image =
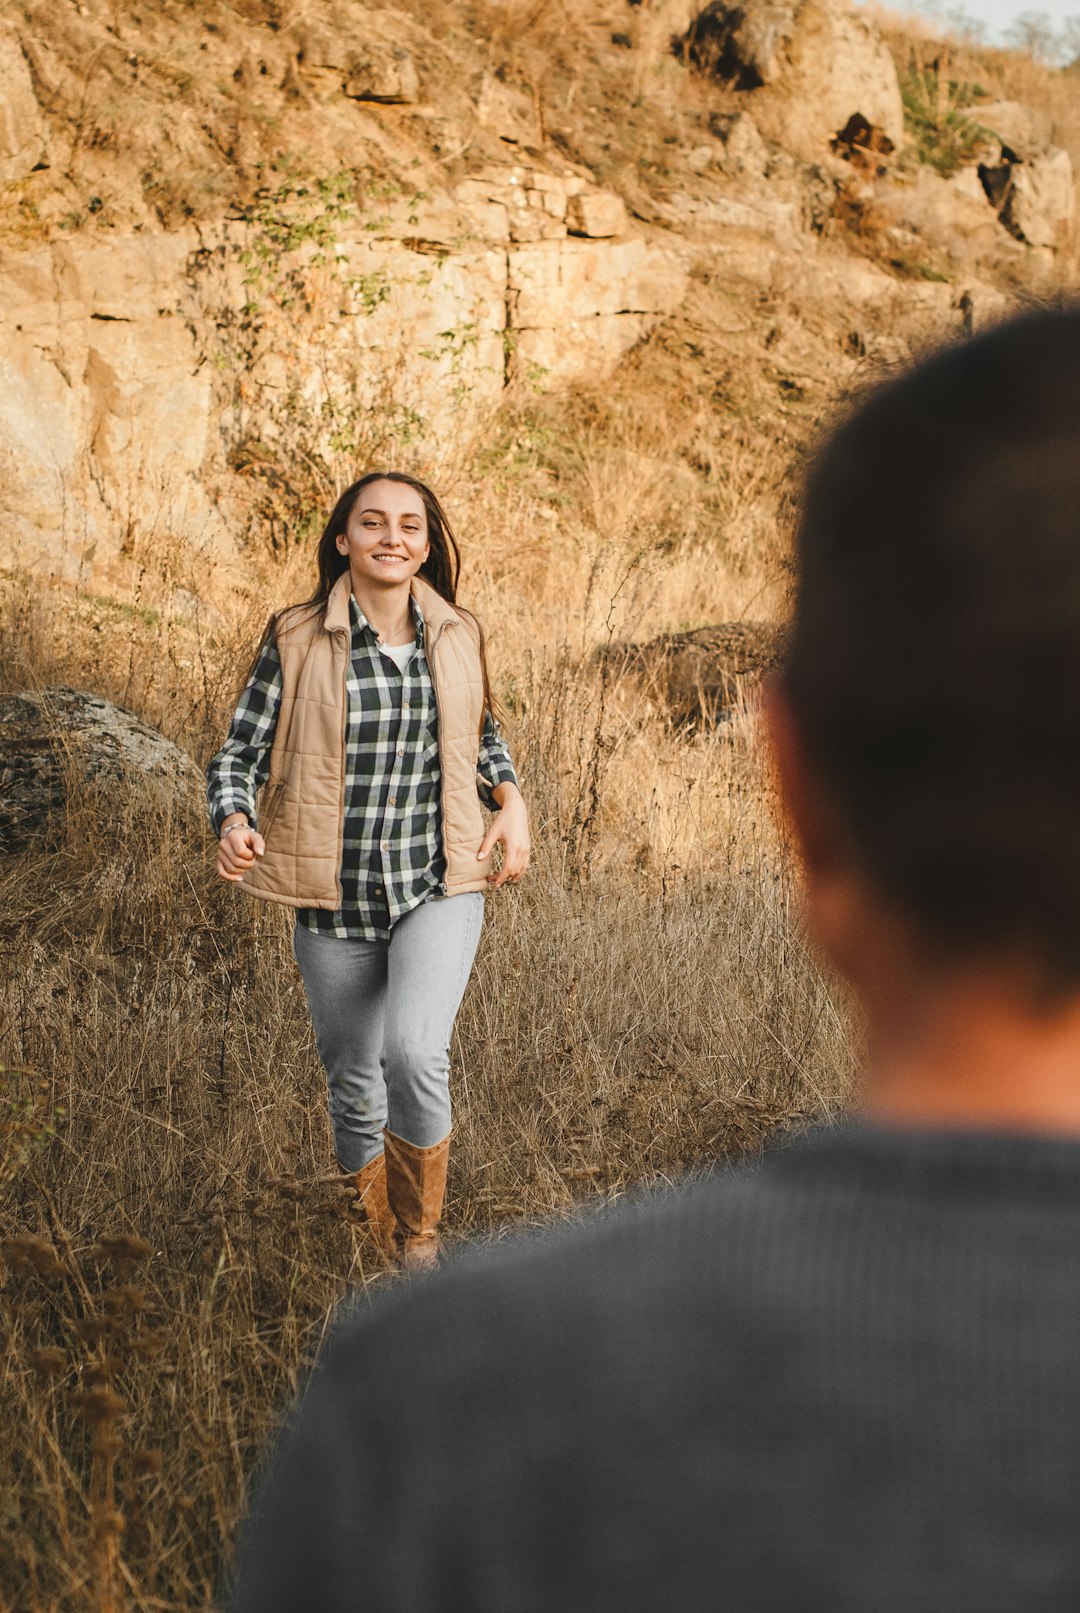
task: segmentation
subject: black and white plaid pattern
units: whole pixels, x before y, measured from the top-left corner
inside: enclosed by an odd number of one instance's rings
[[[375,633],[352,598],[352,651],[347,677],[346,792],[341,880],[343,899],[340,910],[299,909],[297,920],[308,928],[344,939],[387,940],[392,924],[440,887],[445,867],[442,850],[440,784],[435,694],[424,650],[424,622],[417,604],[412,602],[417,648],[404,673],[380,650]],[[239,703],[226,742],[207,767],[207,793],[215,834],[228,815],[242,811],[257,826],[255,795],[266,779],[282,689],[281,663],[273,641],[265,645]],[[491,789],[517,778],[505,743],[488,714],[478,754],[477,771]],[[489,793],[481,791],[486,806],[496,806]]]

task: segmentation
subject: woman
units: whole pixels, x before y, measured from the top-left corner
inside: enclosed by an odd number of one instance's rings
[[[481,629],[473,617],[454,605],[460,554],[436,495],[412,476],[377,472],[365,476],[341,494],[318,548],[318,586],[311,599],[272,617],[224,746],[208,766],[208,799],[218,840],[217,873],[253,895],[297,908],[294,945],[329,1086],[329,1105],[339,1166],[353,1178],[361,1211],[384,1249],[408,1269],[436,1263],[450,1140],[449,1041],[478,944],[485,889],[519,881],[529,862],[528,818],[511,760],[495,725]],[[491,870],[494,846],[504,848],[500,872]],[[485,833],[481,801],[497,814]]]

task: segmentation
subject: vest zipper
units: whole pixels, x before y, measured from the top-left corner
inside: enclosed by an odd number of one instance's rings
[[[449,895],[445,875],[448,871],[448,859],[446,847],[446,770],[444,765],[442,708],[439,697],[438,680],[432,657],[432,653],[446,628],[452,624],[444,620],[429,645],[425,644],[425,650],[436,708],[438,728],[437,746],[440,765],[440,798],[444,867],[444,877],[439,886],[440,891],[445,898]]]
[[[339,628],[337,634],[345,643],[345,652],[343,664],[342,732],[341,759],[341,811],[339,817],[339,856],[337,880],[338,896],[338,911],[342,907],[344,898],[343,885],[341,876],[343,856],[346,798],[348,713],[348,675],[351,658],[351,632]]]

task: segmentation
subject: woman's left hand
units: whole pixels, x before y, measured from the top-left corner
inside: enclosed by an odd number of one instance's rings
[[[489,856],[496,845],[501,843],[503,850],[502,865],[498,872],[487,876],[490,888],[497,888],[505,882],[517,883],[529,865],[530,847],[528,816],[524,800],[517,786],[511,783],[502,783],[492,791],[499,808],[476,857],[482,861]]]

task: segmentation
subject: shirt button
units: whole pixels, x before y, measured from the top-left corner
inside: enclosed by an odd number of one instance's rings
[[[394,796],[390,796],[388,802],[389,806],[396,807],[397,803],[397,798]]]
[[[383,888],[380,886],[376,886],[374,889],[374,894],[377,896],[383,896]]]
[[[383,841],[381,844],[381,850],[385,852],[389,850],[389,842]]]
[[[404,746],[397,746],[397,754],[399,757],[404,755]]]

